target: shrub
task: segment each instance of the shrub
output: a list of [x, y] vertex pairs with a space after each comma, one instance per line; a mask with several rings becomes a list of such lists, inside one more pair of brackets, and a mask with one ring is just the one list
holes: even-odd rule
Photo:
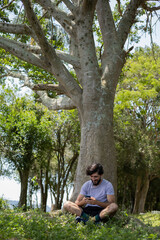
[[5, 200], [2, 198], [0, 198], [0, 210], [4, 209], [8, 209], [9, 208], [9, 204], [8, 204], [7, 200]]

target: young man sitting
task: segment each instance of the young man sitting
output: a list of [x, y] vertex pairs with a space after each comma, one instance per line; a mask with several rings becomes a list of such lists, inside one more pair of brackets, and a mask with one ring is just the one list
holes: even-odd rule
[[93, 165], [87, 167], [86, 172], [87, 175], [90, 176], [90, 180], [84, 183], [78, 196], [75, 202], [75, 203], [68, 201], [64, 204], [64, 209], [69, 212], [76, 215], [77, 216], [76, 218], [77, 222], [81, 222], [81, 221], [85, 223], [89, 220], [89, 216], [95, 222], [106, 221], [115, 214], [118, 209], [118, 207], [116, 203], [115, 202], [114, 190], [112, 184], [108, 181], [102, 178], [102, 176], [104, 172], [102, 165], [98, 163], [94, 164], [91, 164]]

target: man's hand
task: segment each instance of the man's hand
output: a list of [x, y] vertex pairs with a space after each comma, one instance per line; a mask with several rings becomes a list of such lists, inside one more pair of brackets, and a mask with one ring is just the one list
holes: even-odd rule
[[86, 198], [85, 196], [84, 200], [85, 198], [85, 204], [89, 204], [94, 205], [96, 204], [96, 199], [94, 197]]

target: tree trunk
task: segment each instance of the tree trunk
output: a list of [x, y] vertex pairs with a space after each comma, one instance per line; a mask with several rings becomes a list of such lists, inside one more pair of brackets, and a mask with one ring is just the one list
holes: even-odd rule
[[27, 206], [27, 192], [28, 184], [29, 170], [27, 169], [25, 170], [24, 170], [18, 173], [20, 174], [21, 186], [20, 199], [18, 205], [18, 207], [23, 207], [24, 210], [26, 210]]
[[[43, 184], [43, 171], [41, 168], [40, 175], [40, 179], [39, 183], [41, 191], [41, 210], [45, 212], [46, 212], [47, 203], [48, 193], [48, 187], [49, 181], [48, 174], [49, 170], [49, 166], [48, 164], [47, 169], [45, 170], [45, 174], [44, 187]], [[50, 161], [48, 161], [48, 163], [49, 165], [50, 163]]]
[[134, 214], [139, 213], [143, 213], [144, 211], [145, 204], [148, 191], [149, 187], [150, 180], [149, 179], [149, 175], [147, 172], [144, 177], [144, 175], [139, 175], [137, 178], [136, 190], [135, 195], [135, 199], [133, 211]]
[[76, 199], [82, 185], [90, 177], [86, 176], [86, 170], [87, 166], [93, 163], [101, 163], [104, 168], [104, 178], [109, 180], [113, 184], [116, 194], [117, 178], [117, 167], [115, 153], [115, 147], [113, 135], [113, 104], [114, 100], [110, 93], [106, 94], [104, 92], [104, 97], [102, 97], [103, 93], [101, 93], [101, 96], [97, 102], [98, 90], [96, 95], [96, 92], [93, 98], [88, 95], [89, 99], [86, 100], [87, 104], [84, 103], [83, 111], [80, 112], [81, 118], [81, 137], [80, 154], [76, 174], [75, 179], [74, 190], [71, 199], [73, 202]]

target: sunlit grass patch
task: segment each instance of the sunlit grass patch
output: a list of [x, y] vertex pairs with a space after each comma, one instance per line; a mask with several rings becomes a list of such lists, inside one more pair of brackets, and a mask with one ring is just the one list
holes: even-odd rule
[[149, 212], [147, 213], [138, 215], [137, 218], [144, 222], [146, 224], [148, 224], [154, 227], [160, 227], [160, 212], [158, 213], [153, 213]]

